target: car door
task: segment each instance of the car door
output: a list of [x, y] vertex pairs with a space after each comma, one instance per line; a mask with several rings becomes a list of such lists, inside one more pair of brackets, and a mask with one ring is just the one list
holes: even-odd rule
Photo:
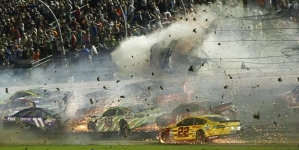
[[32, 109], [31, 111], [31, 115], [30, 113], [32, 120], [36, 126], [36, 127], [41, 128], [45, 128], [45, 122], [44, 113], [42, 109]]
[[117, 115], [116, 117], [117, 112], [117, 108], [113, 108], [108, 110], [103, 114], [102, 118], [103, 116], [102, 120], [103, 119], [102, 121], [104, 121], [104, 125], [102, 124], [100, 124], [100, 126], [104, 126], [105, 127], [101, 129], [105, 132], [108, 131], [114, 131], [113, 129], [116, 124], [115, 119], [117, 119]]
[[195, 132], [193, 130], [194, 119], [193, 117], [191, 118], [187, 118], [178, 123], [177, 126], [172, 129], [172, 131], [174, 135], [174, 139], [177, 140], [185, 140], [192, 139], [192, 137], [190, 133], [191, 133]]
[[194, 131], [189, 133], [190, 135], [191, 136], [195, 138], [196, 136], [196, 132], [199, 130], [203, 130], [205, 126], [206, 129], [205, 123], [206, 125], [207, 121], [205, 119], [199, 118], [195, 118], [194, 121], [194, 126], [193, 124], [192, 131]]
[[37, 112], [33, 109], [27, 109], [25, 110], [20, 112], [15, 115], [18, 117], [18, 121], [16, 123], [21, 125], [22, 128], [27, 129], [37, 128], [41, 126], [40, 125], [36, 117], [34, 117], [36, 113]]

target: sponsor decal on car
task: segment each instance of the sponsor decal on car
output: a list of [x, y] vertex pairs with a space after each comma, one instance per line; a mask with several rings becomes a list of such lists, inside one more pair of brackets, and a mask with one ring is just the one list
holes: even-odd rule
[[15, 121], [17, 119], [14, 117], [9, 117], [8, 116], [7, 121]]
[[26, 118], [20, 117], [20, 121], [25, 121], [23, 122], [28, 121], [32, 121], [32, 118]]

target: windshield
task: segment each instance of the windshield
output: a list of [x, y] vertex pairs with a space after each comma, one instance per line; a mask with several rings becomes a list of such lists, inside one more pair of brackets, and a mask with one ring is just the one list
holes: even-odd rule
[[211, 117], [206, 117], [207, 119], [213, 122], [219, 122], [224, 121], [228, 121], [229, 119], [225, 117], [219, 116], [215, 116]]

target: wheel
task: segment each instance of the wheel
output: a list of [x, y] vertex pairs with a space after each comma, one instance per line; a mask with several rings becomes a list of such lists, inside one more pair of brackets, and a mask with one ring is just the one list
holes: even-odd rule
[[88, 128], [88, 130], [95, 131], [96, 131], [96, 123], [95, 122], [89, 121], [87, 126]]
[[201, 144], [206, 142], [207, 140], [205, 133], [202, 131], [197, 131], [196, 134], [196, 142], [195, 140], [196, 144]]
[[129, 126], [126, 120], [125, 119], [121, 119], [119, 122], [119, 128], [120, 126], [119, 131], [119, 135], [124, 135], [125, 136], [129, 134], [130, 133]]

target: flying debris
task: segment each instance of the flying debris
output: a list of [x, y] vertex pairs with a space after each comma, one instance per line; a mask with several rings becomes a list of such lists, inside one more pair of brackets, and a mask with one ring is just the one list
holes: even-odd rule
[[108, 90], [106, 86], [104, 86], [102, 87], [106, 90]]
[[189, 71], [193, 72], [194, 71], [193, 66], [190, 66], [188, 70]]
[[260, 119], [260, 112], [258, 112], [258, 113], [253, 115], [253, 118], [258, 119]]

